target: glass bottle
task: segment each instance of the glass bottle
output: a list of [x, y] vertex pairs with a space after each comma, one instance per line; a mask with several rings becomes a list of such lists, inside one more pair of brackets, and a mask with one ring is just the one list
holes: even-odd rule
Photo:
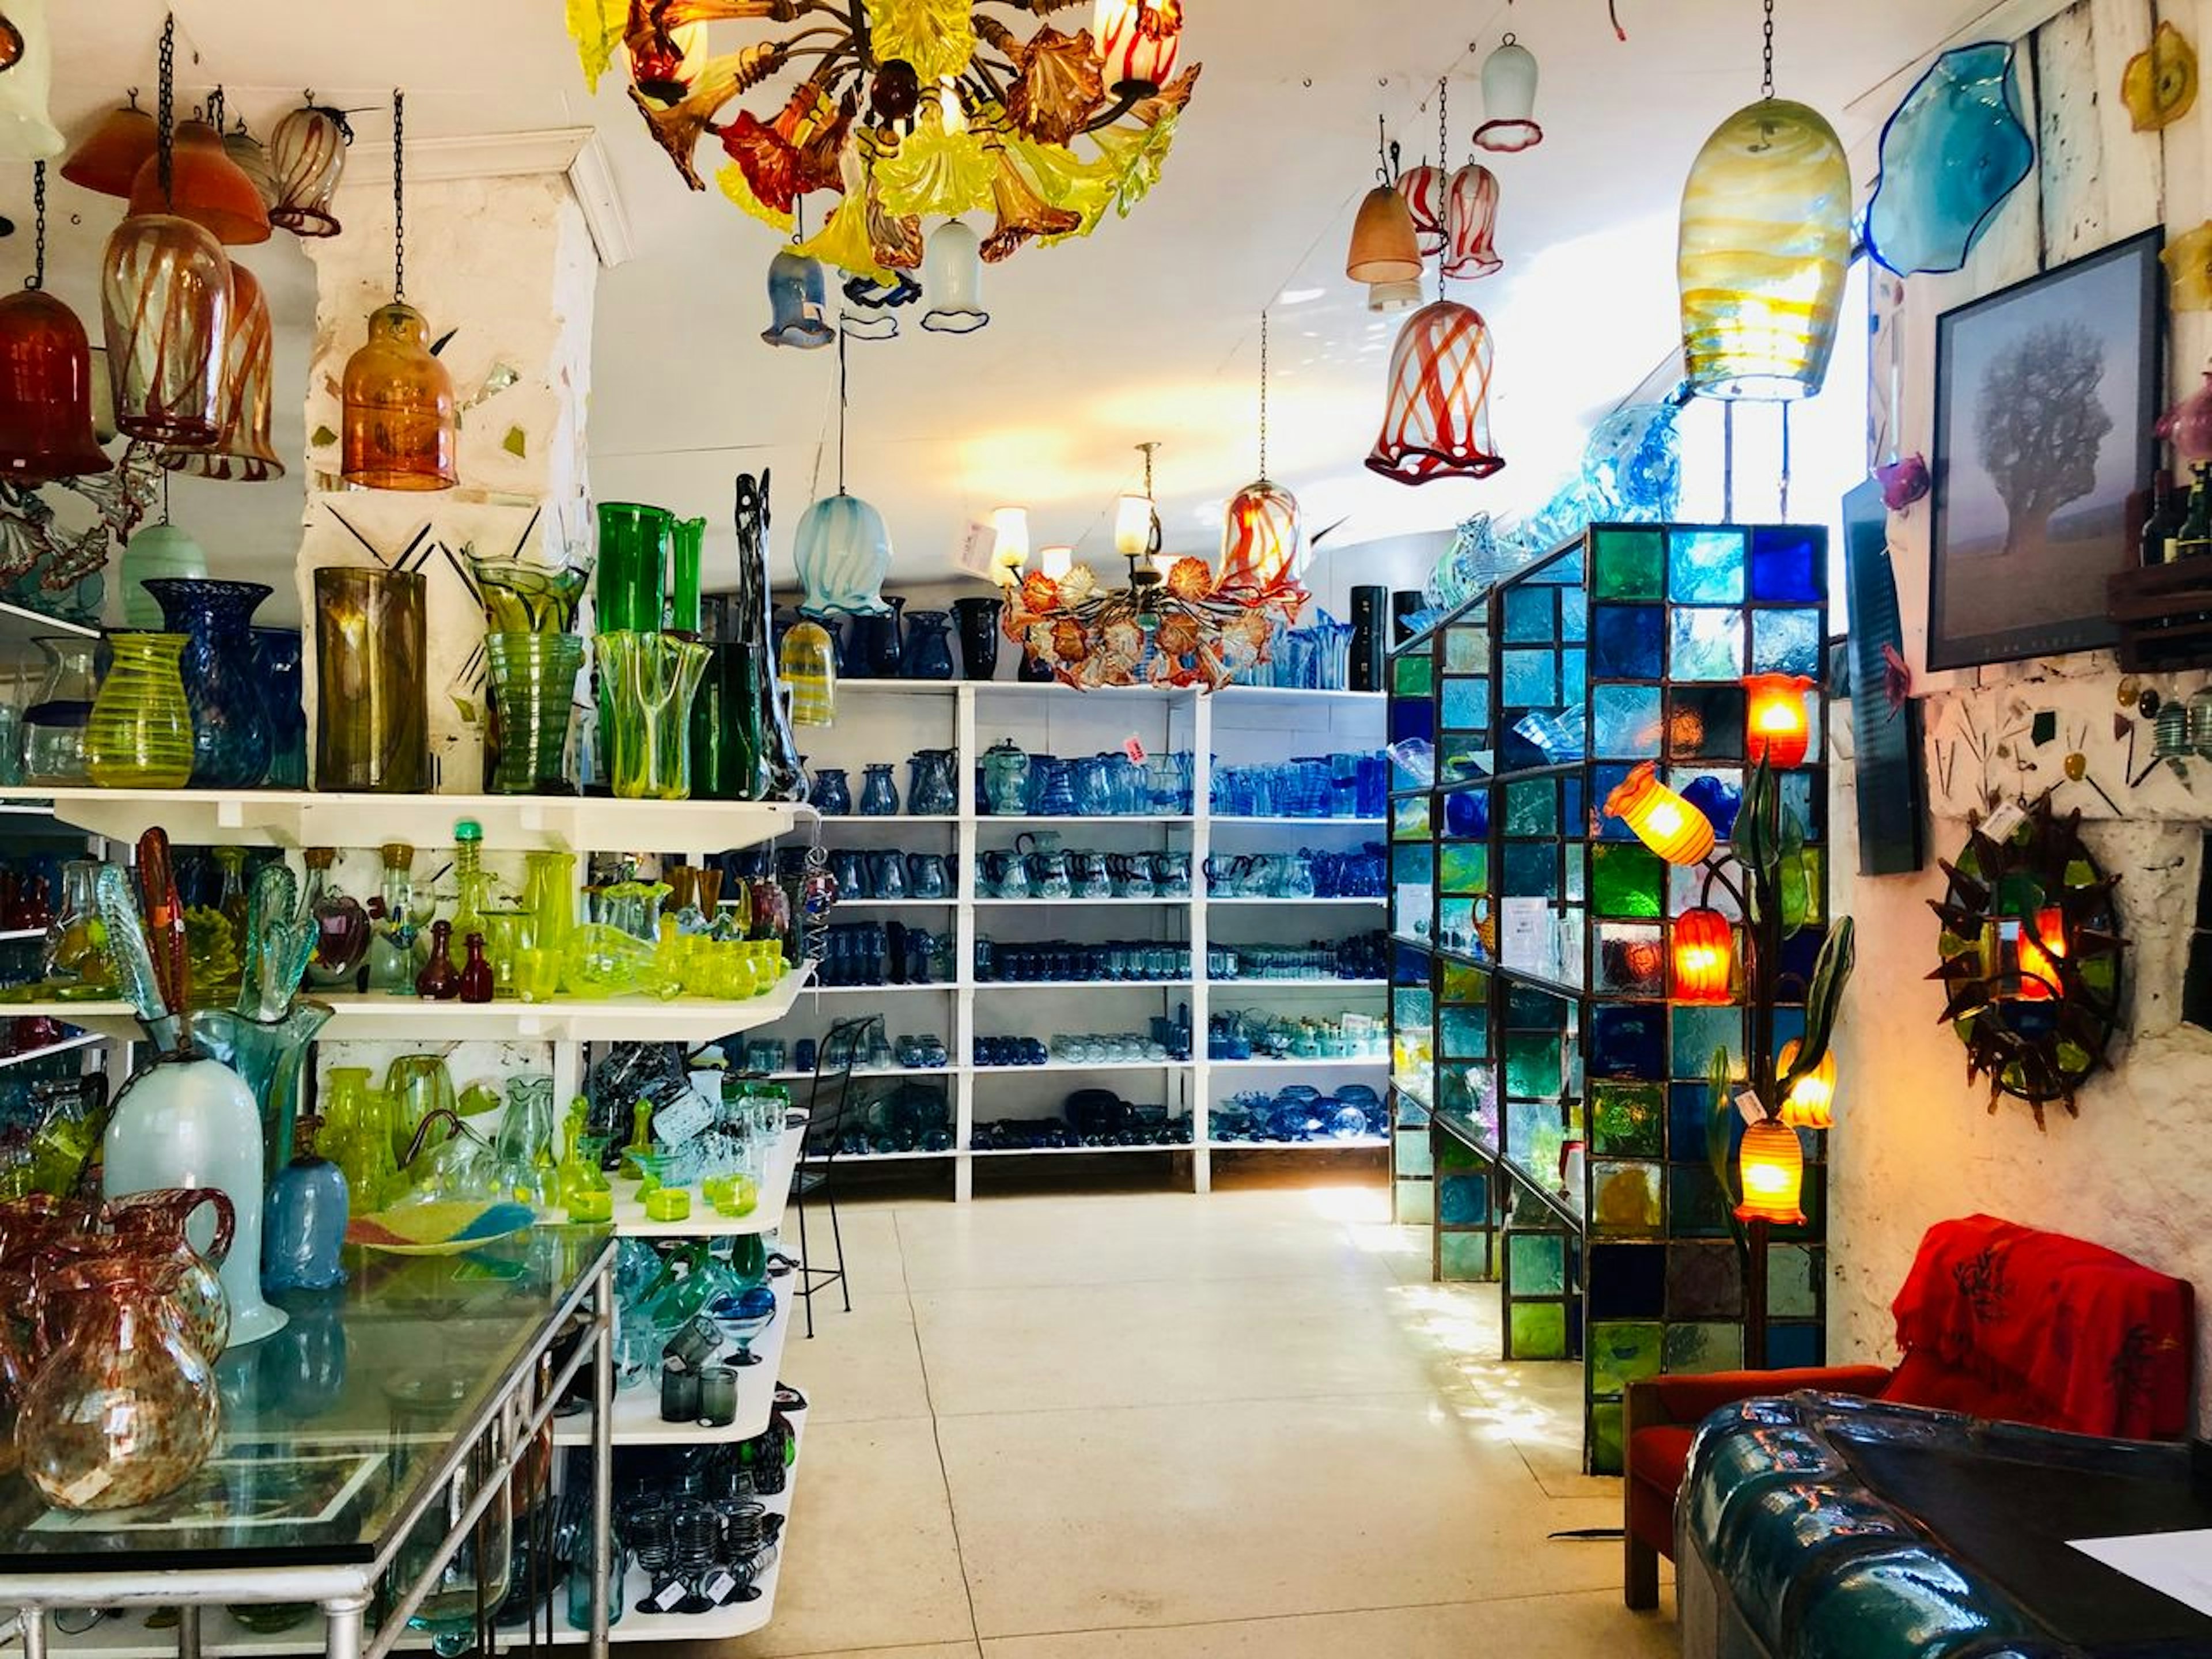
[[405, 842], [386, 842], [380, 848], [382, 866], [377, 915], [368, 953], [369, 989], [404, 994], [412, 993], [417, 965], [415, 957], [415, 940], [419, 925], [411, 874], [413, 848]]
[[428, 346], [426, 320], [421, 313], [397, 300], [369, 313], [367, 341], [347, 362], [343, 380], [343, 476], [348, 485], [374, 489], [432, 490], [453, 488], [457, 483], [458, 415], [451, 374]]
[[42, 635], [32, 641], [45, 658], [43, 678], [21, 717], [21, 761], [24, 782], [81, 787], [91, 781], [85, 753], [88, 726], [99, 685], [96, 662], [98, 639]]
[[248, 900], [246, 876], [247, 849], [235, 845], [215, 848], [213, 856], [222, 873], [216, 908], [230, 925], [234, 938], [242, 941], [247, 931]]
[[481, 931], [471, 931], [465, 937], [465, 961], [460, 970], [458, 987], [459, 1000], [471, 1004], [486, 1004], [493, 1000], [495, 989], [494, 971], [486, 955], [484, 935]]
[[461, 993], [460, 973], [450, 959], [449, 949], [453, 924], [441, 919], [431, 925], [432, 948], [429, 960], [415, 976], [414, 988], [417, 997], [444, 1001], [456, 1000]]
[[2212, 554], [2212, 466], [2199, 462], [2193, 470], [2193, 482], [2188, 501], [2186, 514], [2176, 537], [2176, 558], [2190, 558]]
[[179, 665], [191, 715], [195, 757], [190, 783], [198, 787], [240, 789], [260, 787], [267, 774], [272, 754], [272, 725], [262, 692], [250, 627], [252, 613], [273, 591], [264, 584], [238, 581], [158, 578], [143, 584], [161, 607], [166, 629], [187, 639]]
[[2147, 569], [2168, 562], [2172, 550], [2168, 544], [2178, 530], [2177, 503], [2172, 472], [2162, 467], [2154, 475], [2152, 505], [2145, 520], [2139, 543], [2139, 563]]
[[26, 1156], [29, 1189], [62, 1198], [75, 1193], [93, 1154], [100, 1144], [106, 1118], [107, 1084], [104, 1074], [96, 1073], [70, 1078], [33, 1083], [28, 1091], [37, 1126]]
[[895, 817], [899, 812], [899, 799], [893, 777], [893, 767], [889, 763], [872, 763], [866, 766], [863, 788], [860, 798], [859, 809], [861, 817]]
[[343, 1170], [319, 1154], [316, 1139], [322, 1121], [310, 1114], [296, 1121], [295, 1157], [272, 1182], [266, 1200], [264, 1229], [263, 1283], [265, 1292], [331, 1289], [346, 1281], [338, 1255], [349, 1218], [349, 1194]]
[[453, 934], [465, 942], [469, 935], [482, 932], [482, 914], [488, 906], [489, 878], [482, 864], [483, 830], [479, 822], [464, 818], [456, 823], [453, 866], [456, 888], [456, 903], [452, 922]]
[[587, 1133], [591, 1106], [588, 1097], [580, 1094], [572, 1100], [565, 1128], [565, 1149], [557, 1172], [558, 1197], [572, 1224], [598, 1224], [611, 1219], [611, 1190], [603, 1170], [607, 1139]]
[[[187, 641], [183, 635], [167, 633], [117, 633], [109, 636], [114, 657], [82, 729], [82, 752], [90, 782], [103, 787], [174, 788], [183, 787], [192, 775], [195, 755], [191, 714], [178, 665]], [[26, 716], [27, 732], [40, 714], [35, 706]], [[27, 737], [27, 771], [32, 739]]]
[[317, 942], [307, 974], [311, 983], [325, 988], [352, 984], [368, 951], [374, 929], [365, 907], [338, 888], [331, 873], [335, 856], [334, 848], [311, 848], [303, 855], [309, 873], [308, 908], [316, 923]]

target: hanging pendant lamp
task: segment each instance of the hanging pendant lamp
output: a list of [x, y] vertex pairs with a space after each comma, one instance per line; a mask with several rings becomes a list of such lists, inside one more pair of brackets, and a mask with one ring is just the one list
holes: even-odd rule
[[1267, 475], [1268, 402], [1270, 361], [1268, 314], [1263, 310], [1261, 321], [1260, 476], [1231, 499], [1224, 517], [1222, 553], [1215, 591], [1256, 597], [1293, 585], [1303, 573], [1306, 549], [1298, 504], [1291, 492], [1272, 483]]
[[1138, 98], [1154, 94], [1172, 76], [1179, 52], [1183, 22], [1182, 0], [1096, 0], [1091, 33], [1094, 51], [1098, 54], [1103, 86], [1119, 97]]
[[1514, 153], [1533, 148], [1542, 141], [1543, 131], [1533, 117], [1540, 73], [1535, 58], [1510, 32], [1486, 60], [1480, 74], [1486, 118], [1473, 137], [1477, 146], [1494, 152]]
[[1389, 313], [1413, 309], [1422, 304], [1423, 290], [1419, 279], [1405, 282], [1372, 284], [1369, 286], [1367, 307], [1371, 313]]
[[316, 104], [311, 90], [303, 106], [285, 115], [272, 131], [269, 154], [277, 198], [269, 214], [272, 222], [304, 239], [337, 235], [340, 226], [330, 206], [343, 176], [346, 146], [351, 142], [352, 133], [343, 112]]
[[171, 176], [166, 185], [160, 176], [158, 156], [143, 163], [129, 198], [129, 210], [135, 214], [167, 210], [199, 225], [226, 246], [253, 245], [267, 240], [271, 232], [266, 207], [249, 177], [229, 158], [219, 131], [203, 121], [181, 122], [175, 130]]
[[1478, 312], [1452, 301], [1440, 299], [1416, 313], [1406, 322], [1395, 348], [1383, 428], [1366, 463], [1370, 469], [1402, 483], [1419, 484], [1444, 478], [1482, 479], [1506, 465], [1492, 443], [1487, 404], [1492, 373], [1492, 349], [1488, 327]]
[[1346, 263], [1346, 274], [1352, 280], [1371, 284], [1419, 280], [1423, 267], [1416, 222], [1407, 199], [1392, 184], [1381, 184], [1371, 189], [1362, 201], [1355, 223]]
[[354, 488], [437, 491], [457, 484], [458, 416], [451, 376], [428, 347], [427, 319], [404, 300], [404, 92], [395, 89], [393, 99], [394, 299], [369, 314], [368, 342], [349, 359], [343, 380], [343, 479]]
[[267, 149], [259, 138], [252, 133], [242, 121], [222, 135], [224, 152], [251, 183], [265, 211], [274, 207], [279, 200], [273, 168]]
[[1415, 229], [1419, 252], [1431, 256], [1444, 246], [1447, 235], [1446, 213], [1449, 180], [1443, 167], [1423, 163], [1400, 173], [1395, 187], [1406, 200]]
[[893, 557], [890, 535], [883, 517], [872, 505], [849, 494], [845, 488], [847, 398], [845, 342], [839, 335], [838, 493], [814, 502], [801, 517], [796, 533], [793, 557], [805, 592], [801, 611], [813, 617], [834, 614], [881, 615], [890, 611], [880, 593]]
[[1494, 275], [1505, 264], [1492, 246], [1500, 196], [1499, 182], [1491, 168], [1472, 162], [1454, 175], [1449, 189], [1443, 270], [1446, 275], [1455, 279], [1477, 279]]
[[60, 168], [61, 177], [83, 189], [127, 198], [142, 165], [154, 155], [159, 140], [155, 116], [137, 107], [134, 93], [128, 106], [111, 111], [70, 155]]
[[70, 307], [43, 290], [46, 234], [46, 162], [34, 163], [33, 190], [37, 228], [34, 271], [28, 287], [0, 299], [0, 477], [19, 483], [32, 483], [110, 471], [113, 462], [99, 447], [94, 428], [91, 352], [85, 329]]
[[5, 45], [14, 49], [0, 65], [0, 160], [40, 161], [61, 155], [66, 143], [49, 116], [48, 101], [52, 77], [52, 41], [47, 0], [10, 0], [0, 20], [6, 28]]
[[231, 262], [231, 296], [223, 356], [219, 436], [204, 447], [177, 447], [163, 451], [159, 459], [167, 470], [216, 480], [259, 483], [283, 477], [285, 469], [270, 442], [273, 331], [265, 297], [258, 279], [240, 263]]
[[924, 264], [922, 283], [927, 307], [921, 321], [925, 331], [960, 334], [972, 333], [988, 325], [992, 319], [981, 304], [982, 273], [979, 237], [965, 222], [955, 217], [939, 228], [929, 236]]
[[768, 345], [815, 350], [830, 344], [836, 333], [826, 319], [827, 292], [825, 274], [820, 262], [787, 246], [778, 252], [770, 264], [766, 284], [771, 306], [771, 322], [761, 337]]

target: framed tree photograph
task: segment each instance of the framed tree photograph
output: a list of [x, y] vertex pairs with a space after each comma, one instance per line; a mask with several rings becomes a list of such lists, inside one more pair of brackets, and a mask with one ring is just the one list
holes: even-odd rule
[[2155, 228], [1942, 314], [1938, 320], [1928, 667], [1938, 670], [2097, 649], [2116, 641], [2107, 615], [2106, 579], [2136, 562], [2126, 525], [2130, 496], [2151, 488], [2161, 382], [2162, 233]]

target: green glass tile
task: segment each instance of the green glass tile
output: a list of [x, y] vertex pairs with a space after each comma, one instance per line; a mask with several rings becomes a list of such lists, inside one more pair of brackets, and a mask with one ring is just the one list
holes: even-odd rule
[[1487, 1010], [1480, 1007], [1448, 1007], [1442, 1011], [1439, 1036], [1443, 1054], [1455, 1060], [1487, 1059], [1489, 1051], [1489, 1025]]
[[1590, 594], [1595, 599], [1659, 600], [1664, 597], [1666, 558], [1662, 532], [1656, 529], [1607, 529], [1595, 532]]
[[1401, 1181], [1395, 1184], [1395, 1218], [1398, 1225], [1431, 1225], [1434, 1217], [1433, 1184], [1426, 1181]]
[[1662, 1224], [1662, 1166], [1655, 1163], [1617, 1162], [1593, 1158], [1589, 1167], [1591, 1199], [1589, 1223], [1593, 1234], [1615, 1237], [1658, 1237]]
[[1559, 792], [1556, 780], [1538, 778], [1509, 785], [1505, 792], [1505, 818], [1504, 833], [1510, 837], [1557, 837], [1559, 832]]
[[1430, 1133], [1426, 1128], [1400, 1131], [1395, 1138], [1394, 1166], [1395, 1174], [1401, 1177], [1425, 1177], [1432, 1173], [1432, 1154]]
[[1769, 1250], [1768, 1309], [1771, 1318], [1812, 1318], [1820, 1312], [1817, 1253], [1805, 1246], [1777, 1244]]
[[1662, 1326], [1656, 1322], [1597, 1322], [1591, 1327], [1589, 1357], [1589, 1390], [1593, 1396], [1619, 1395], [1628, 1383], [1659, 1375], [1662, 1360]]
[[1427, 696], [1432, 692], [1434, 683], [1434, 663], [1431, 656], [1423, 654], [1395, 659], [1393, 664], [1393, 687], [1396, 695], [1402, 696]]
[[1517, 1360], [1565, 1358], [1568, 1353], [1566, 1309], [1559, 1303], [1526, 1303], [1513, 1304], [1508, 1316], [1509, 1358]]
[[1401, 798], [1392, 803], [1392, 836], [1397, 841], [1428, 841], [1431, 837], [1431, 814], [1429, 800], [1425, 795]]
[[1743, 1361], [1741, 1326], [1730, 1323], [1685, 1323], [1668, 1326], [1664, 1343], [1664, 1368], [1668, 1374], [1700, 1374], [1741, 1369]]
[[1455, 673], [1480, 673], [1487, 669], [1489, 659], [1489, 641], [1486, 628], [1460, 626], [1449, 629], [1444, 639], [1444, 665], [1447, 672]]
[[1523, 1099], [1553, 1099], [1559, 1094], [1564, 1085], [1562, 1042], [1558, 1039], [1536, 1034], [1514, 1033], [1506, 1036], [1506, 1085], [1509, 1097]]
[[1565, 1239], [1558, 1235], [1517, 1233], [1506, 1240], [1513, 1293], [1517, 1296], [1564, 1295], [1566, 1291]]
[[1443, 1283], [1488, 1282], [1494, 1277], [1491, 1253], [1492, 1235], [1486, 1231], [1439, 1232], [1436, 1239], [1438, 1276]]
[[1443, 847], [1439, 861], [1440, 884], [1445, 892], [1458, 895], [1484, 894], [1489, 891], [1489, 848], [1484, 843], [1458, 843]]
[[1723, 1190], [1711, 1168], [1705, 1163], [1678, 1162], [1668, 1165], [1669, 1199], [1669, 1233], [1674, 1239], [1730, 1237], [1732, 1197]]
[[1558, 1102], [1507, 1101], [1505, 1107], [1504, 1146], [1515, 1162], [1528, 1171], [1557, 1172], [1565, 1141], [1571, 1138], [1562, 1118], [1565, 1115]]
[[1443, 970], [1441, 994], [1445, 1003], [1466, 1006], [1486, 1002], [1489, 994], [1490, 975], [1479, 969], [1462, 963], [1446, 962]]
[[1616, 1083], [1591, 1084], [1592, 1152], [1599, 1157], [1656, 1158], [1662, 1156], [1667, 1092], [1661, 1085]]
[[1591, 849], [1591, 904], [1599, 916], [1655, 920], [1662, 915], [1667, 884], [1666, 863], [1639, 843], [1603, 843]]
[[1591, 1407], [1588, 1454], [1590, 1472], [1596, 1475], [1618, 1476], [1624, 1472], [1623, 1409], [1619, 1404], [1600, 1403]]

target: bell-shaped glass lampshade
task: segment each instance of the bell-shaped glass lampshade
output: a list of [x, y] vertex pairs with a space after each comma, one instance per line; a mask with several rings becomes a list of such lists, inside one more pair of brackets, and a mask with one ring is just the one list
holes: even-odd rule
[[994, 542], [993, 562], [995, 577], [1006, 584], [1019, 580], [1019, 574], [1030, 557], [1031, 540], [1029, 512], [1024, 507], [1011, 506], [996, 508], [992, 515]]
[[1851, 245], [1852, 184], [1844, 147], [1831, 125], [1814, 110], [1795, 101], [1770, 98], [1747, 106], [1728, 118], [1703, 146], [1686, 182], [1682, 200], [1678, 264], [1686, 380], [1694, 394], [1724, 399], [1785, 400], [1815, 395], [1826, 379], [1838, 321]]
[[1477, 146], [1497, 152], [1511, 153], [1530, 149], [1542, 141], [1542, 128], [1533, 118], [1539, 80], [1537, 59], [1510, 33], [1486, 60], [1480, 76], [1484, 95], [1486, 119], [1473, 137]]
[[163, 610], [143, 584], [149, 579], [205, 579], [209, 574], [208, 558], [200, 544], [180, 526], [164, 521], [142, 526], [130, 537], [121, 557], [119, 580], [122, 587], [125, 625], [130, 629], [161, 629], [165, 623]]
[[1449, 189], [1448, 177], [1442, 167], [1425, 163], [1404, 170], [1397, 179], [1396, 189], [1407, 204], [1414, 225], [1418, 246], [1424, 255], [1442, 252], [1446, 243], [1446, 199]]
[[836, 710], [836, 671], [835, 643], [830, 634], [818, 623], [803, 618], [787, 633], [779, 648], [780, 678], [790, 693], [789, 718], [794, 726], [829, 727], [834, 726]]
[[277, 199], [268, 213], [270, 222], [304, 239], [335, 236], [341, 228], [330, 206], [343, 172], [347, 131], [341, 114], [327, 107], [307, 105], [287, 113], [272, 131], [268, 151]]
[[837, 613], [880, 615], [889, 610], [880, 593], [893, 557], [889, 532], [880, 513], [866, 501], [843, 493], [815, 502], [800, 519], [795, 538], [795, 563], [805, 592], [802, 610], [816, 617]]
[[1346, 275], [1352, 281], [1370, 283], [1417, 281], [1423, 273], [1415, 221], [1406, 198], [1393, 187], [1379, 185], [1366, 194], [1358, 210], [1347, 258]]
[[0, 160], [35, 161], [60, 155], [65, 146], [64, 137], [52, 123], [47, 109], [52, 65], [52, 35], [48, 16], [48, 0], [9, 0], [3, 19], [12, 27], [15, 52], [12, 60], [0, 64]]
[[1095, 51], [1098, 53], [1104, 87], [1118, 94], [1164, 86], [1173, 73], [1179, 51], [1183, 24], [1182, 0], [1096, 0], [1091, 32]]
[[109, 112], [63, 163], [59, 172], [64, 179], [88, 191], [127, 198], [141, 167], [157, 150], [158, 130], [155, 117], [133, 105]]
[[828, 345], [835, 337], [835, 331], [826, 319], [827, 292], [824, 271], [819, 261], [786, 246], [773, 258], [768, 276], [768, 292], [771, 305], [771, 323], [761, 337], [768, 344], [811, 350]]
[[1056, 582], [1069, 574], [1073, 566], [1073, 548], [1065, 545], [1051, 545], [1041, 550], [1037, 556], [1039, 571]]
[[1372, 313], [1389, 313], [1412, 309], [1422, 303], [1425, 293], [1419, 279], [1402, 282], [1370, 284], [1368, 291], [1367, 308]]
[[268, 210], [251, 180], [229, 157], [219, 132], [204, 122], [188, 121], [179, 124], [174, 136], [171, 187], [166, 198], [160, 184], [158, 155], [144, 161], [132, 185], [129, 210], [133, 214], [170, 212], [203, 226], [226, 246], [252, 245], [267, 240], [271, 233]]
[[112, 462], [96, 443], [93, 416], [92, 365], [88, 338], [82, 325], [67, 305], [43, 290], [24, 289], [0, 297], [0, 478], [22, 484], [110, 471]]
[[396, 301], [369, 313], [368, 341], [349, 357], [343, 378], [342, 477], [355, 488], [435, 491], [457, 484], [457, 408], [450, 374], [428, 348], [426, 320], [418, 311]]
[[923, 288], [927, 307], [921, 321], [926, 331], [963, 334], [973, 332], [988, 325], [991, 316], [981, 307], [982, 273], [979, 237], [963, 221], [955, 218], [940, 226], [928, 239], [923, 271]]
[[1478, 313], [1454, 301], [1437, 301], [1407, 319], [1394, 350], [1383, 428], [1366, 465], [1396, 482], [1416, 485], [1440, 478], [1485, 478], [1505, 465], [1492, 445], [1487, 404], [1492, 368], [1492, 350], [1487, 327]]
[[117, 426], [124, 434], [163, 446], [211, 443], [220, 432], [222, 347], [227, 336], [231, 287], [230, 263], [214, 237], [198, 225], [174, 215], [150, 214], [126, 217], [110, 235], [104, 255], [102, 288], [103, 331]]
[[1449, 276], [1463, 279], [1484, 278], [1502, 270], [1504, 262], [1492, 246], [1500, 197], [1499, 181], [1490, 169], [1478, 163], [1462, 168], [1451, 179], [1448, 201], [1445, 270]]
[[223, 353], [219, 436], [211, 446], [165, 449], [159, 459], [167, 470], [219, 480], [258, 483], [284, 476], [284, 467], [270, 444], [270, 427], [273, 335], [269, 311], [260, 283], [240, 262], [231, 262], [231, 299]]
[[1769, 1119], [1750, 1126], [1745, 1133], [1740, 1147], [1739, 1165], [1743, 1199], [1735, 1212], [1741, 1221], [1763, 1221], [1785, 1226], [1803, 1224], [1807, 1219], [1801, 1207], [1804, 1175], [1802, 1146], [1796, 1132]]
[[1118, 499], [1115, 520], [1114, 538], [1116, 553], [1125, 557], [1144, 557], [1160, 550], [1162, 539], [1161, 527], [1155, 501], [1149, 495], [1125, 494]]
[[265, 210], [275, 206], [278, 199], [274, 173], [267, 149], [261, 141], [241, 125], [223, 134], [222, 143], [226, 154], [252, 183]]
[[1298, 503], [1291, 493], [1262, 477], [1242, 489], [1230, 501], [1224, 515], [1222, 556], [1216, 583], [1216, 591], [1234, 597], [1249, 591], [1255, 596], [1297, 577], [1302, 567], [1304, 541]]

